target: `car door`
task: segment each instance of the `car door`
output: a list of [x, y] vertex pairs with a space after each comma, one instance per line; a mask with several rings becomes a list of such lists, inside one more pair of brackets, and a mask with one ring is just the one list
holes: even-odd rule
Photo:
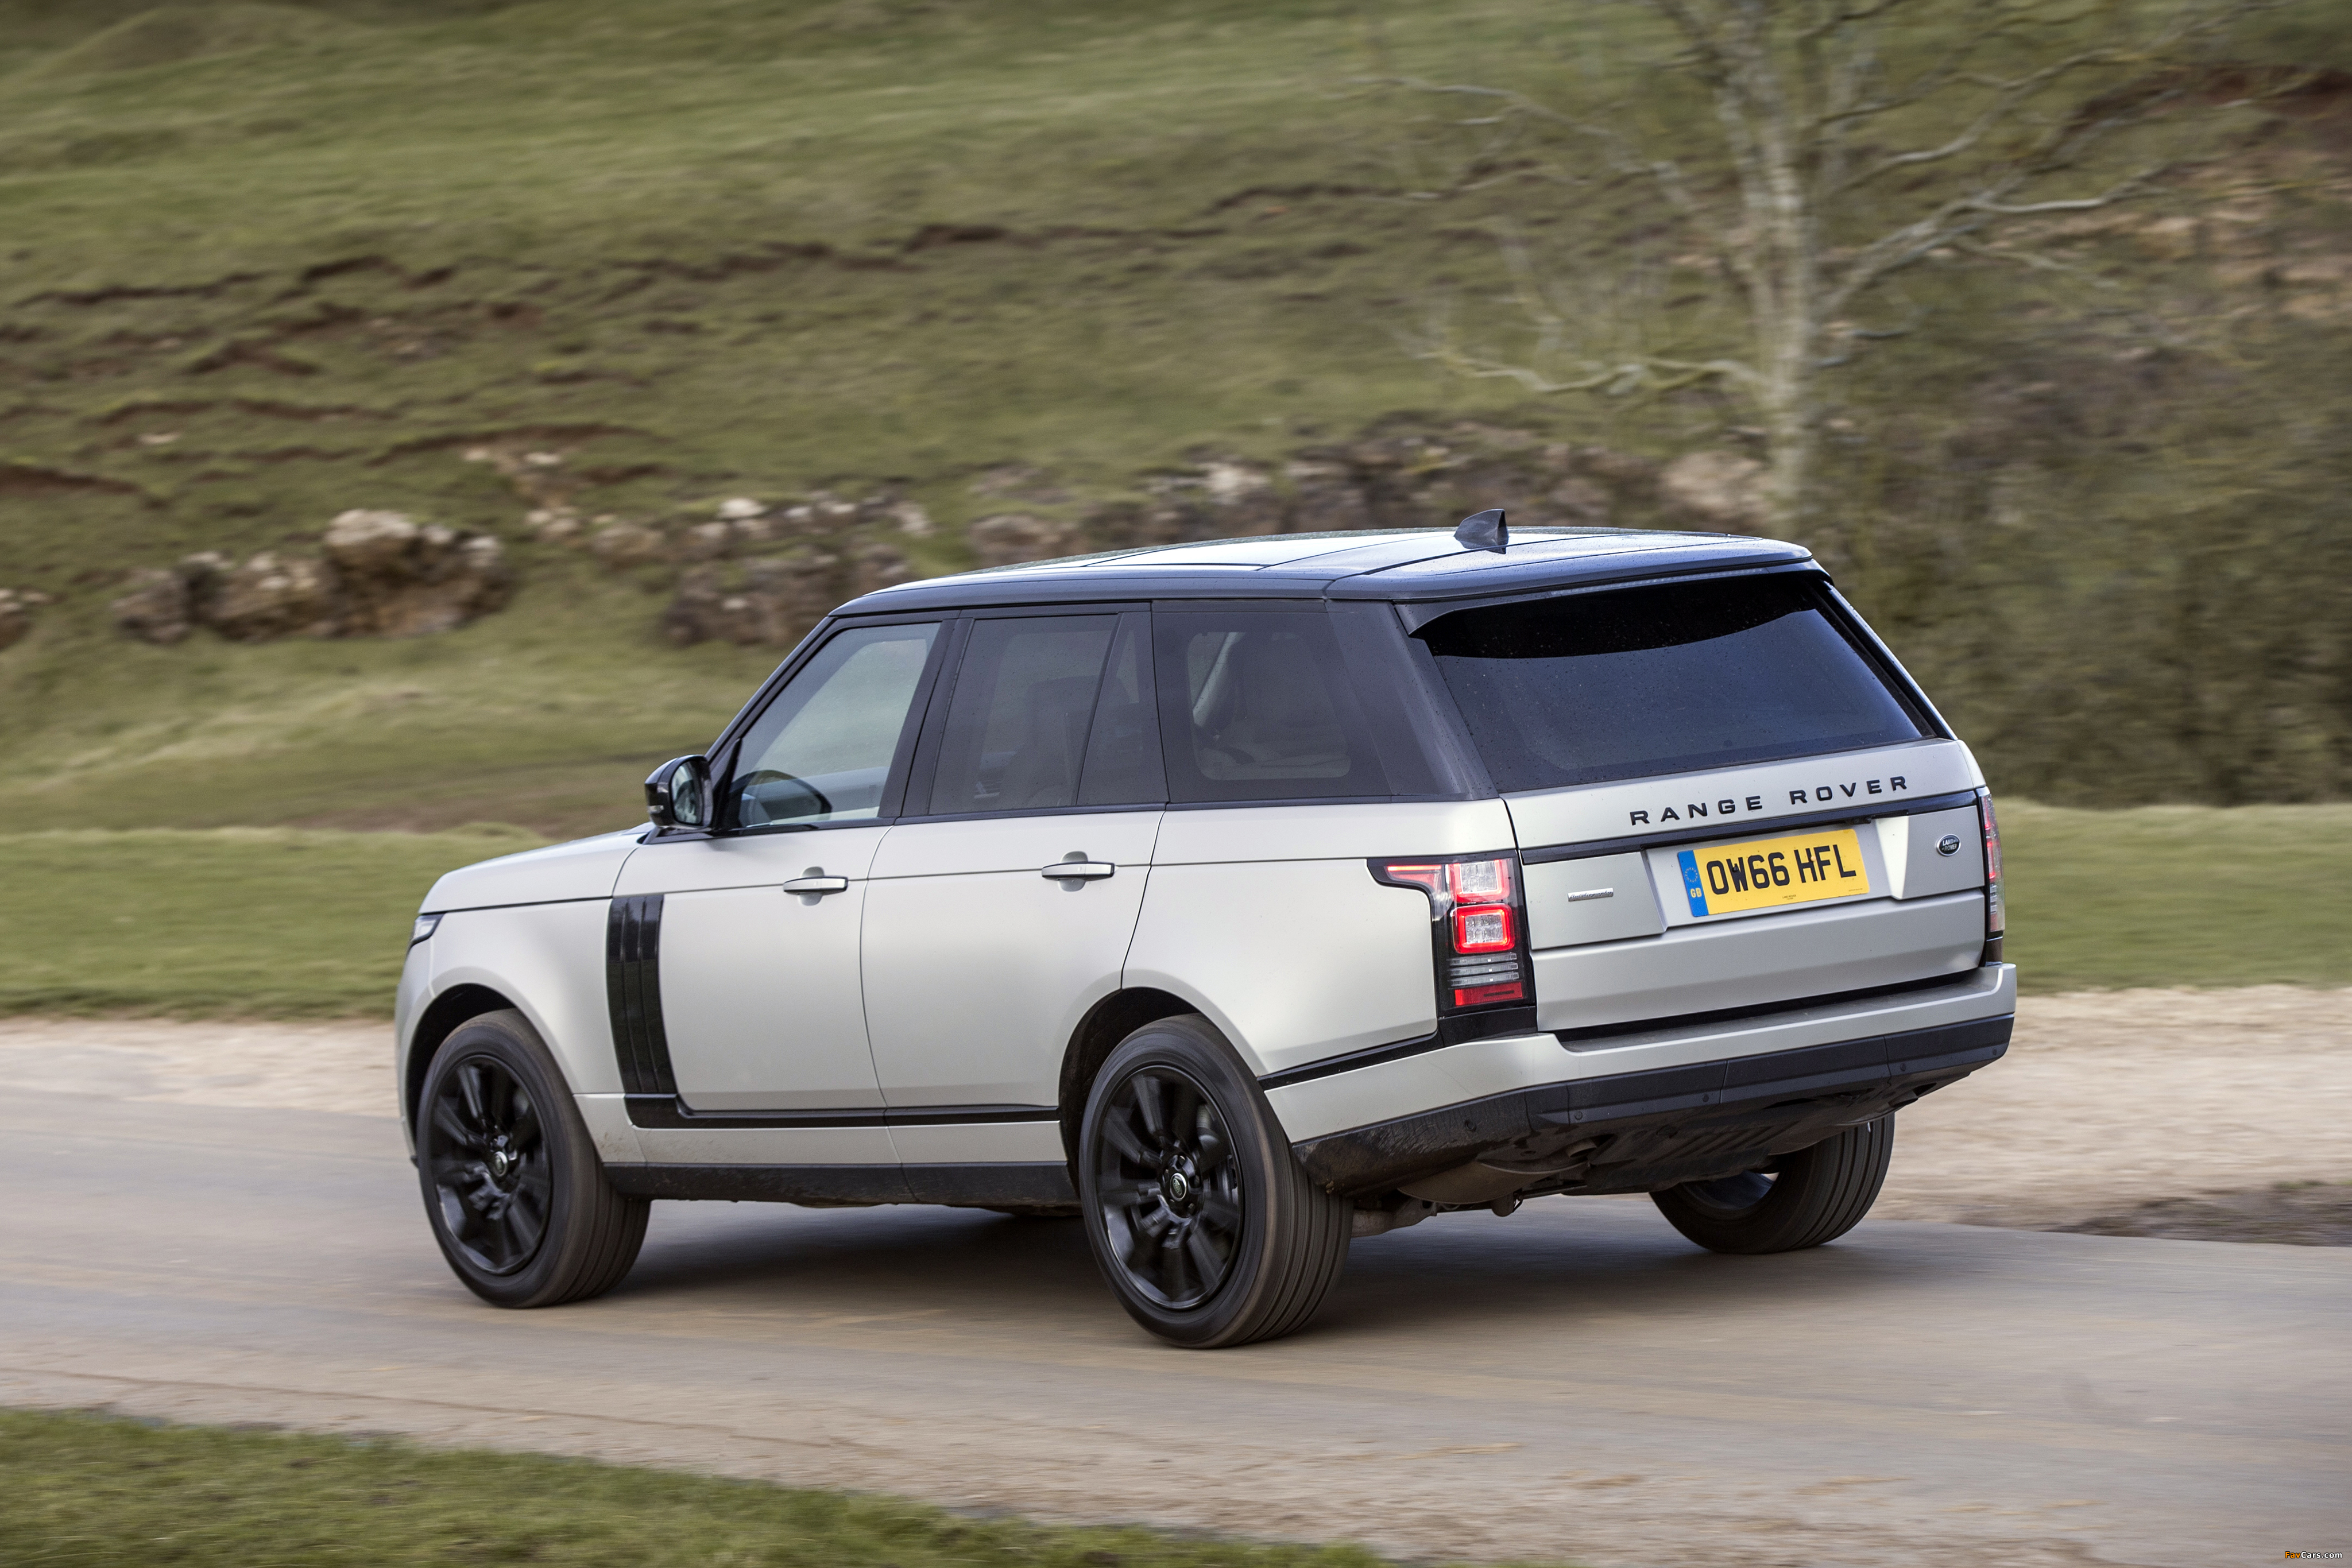
[[925, 741], [907, 817], [886, 836], [872, 867], [861, 952], [869, 1034], [900, 1153], [912, 1181], [925, 1164], [1062, 1161], [1055, 1110], [1064, 1049], [1088, 1009], [1116, 989], [1141, 901], [1164, 795], [1151, 695], [1148, 615], [1086, 607], [1059, 614], [1032, 611], [973, 616], [951, 688]]
[[659, 1019], [681, 1113], [854, 1111], [861, 1115], [814, 1119], [870, 1127], [866, 1144], [840, 1155], [866, 1162], [893, 1161], [865, 1025], [858, 977], [858, 936], [871, 868], [912, 750], [944, 622], [935, 620], [846, 626], [832, 633], [775, 694], [721, 764], [716, 832], [651, 840], [626, 863], [615, 893], [615, 933], [632, 919], [653, 924], [656, 938], [637, 937], [636, 953], [653, 952]]

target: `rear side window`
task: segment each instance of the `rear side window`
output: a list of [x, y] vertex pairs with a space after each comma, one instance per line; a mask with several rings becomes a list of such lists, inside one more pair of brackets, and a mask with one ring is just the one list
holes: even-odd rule
[[1181, 803], [1384, 795], [1391, 788], [1351, 689], [1328, 615], [1320, 612], [1162, 612], [1153, 616], [1161, 730], [1171, 799]]
[[972, 625], [946, 718], [927, 811], [938, 815], [1156, 803], [1165, 799], [1148, 728], [1141, 614], [1113, 613], [980, 619]]
[[1814, 579], [1765, 577], [1675, 584], [1477, 608], [1445, 615], [1421, 631], [1498, 789], [1509, 792], [1680, 772], [1914, 740], [1930, 732], [1843, 629], [1825, 585]]

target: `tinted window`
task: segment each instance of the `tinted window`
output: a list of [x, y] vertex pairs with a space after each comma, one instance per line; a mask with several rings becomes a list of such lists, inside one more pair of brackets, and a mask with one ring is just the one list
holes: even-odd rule
[[1107, 658], [1120, 618], [1107, 614], [983, 620], [974, 622], [953, 691], [928, 810], [933, 814], [1062, 808], [1075, 806]]
[[1150, 676], [1147, 615], [1125, 616], [1106, 670], [1090, 729], [1078, 803], [1088, 806], [1157, 803], [1167, 800]]
[[1814, 579], [1750, 579], [1630, 590], [1467, 610], [1440, 618], [1422, 632], [1498, 788], [1510, 791], [1677, 772], [1912, 740], [1927, 732], [1832, 617], [1828, 591]]
[[939, 626], [928, 624], [845, 629], [833, 637], [790, 681], [747, 734], [732, 783], [735, 826], [750, 828], [780, 824], [813, 826], [824, 821], [874, 819]]
[[1328, 616], [1318, 612], [1164, 612], [1154, 615], [1160, 722], [1171, 799], [1181, 801], [1220, 801], [1386, 794], [1390, 789], [1345, 674]]

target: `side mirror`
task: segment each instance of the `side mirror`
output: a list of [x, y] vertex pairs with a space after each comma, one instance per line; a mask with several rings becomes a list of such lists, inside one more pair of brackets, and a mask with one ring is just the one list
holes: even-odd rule
[[648, 820], [659, 830], [704, 830], [711, 824], [711, 795], [709, 764], [705, 757], [698, 755], [675, 758], [657, 768], [644, 781]]

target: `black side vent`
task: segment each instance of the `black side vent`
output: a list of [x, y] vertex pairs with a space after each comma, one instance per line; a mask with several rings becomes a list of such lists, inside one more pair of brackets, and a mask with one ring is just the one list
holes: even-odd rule
[[635, 1094], [676, 1094], [676, 1083], [663, 1022], [658, 958], [663, 894], [613, 898], [608, 919], [607, 947], [608, 999], [614, 1047], [625, 1092]]

